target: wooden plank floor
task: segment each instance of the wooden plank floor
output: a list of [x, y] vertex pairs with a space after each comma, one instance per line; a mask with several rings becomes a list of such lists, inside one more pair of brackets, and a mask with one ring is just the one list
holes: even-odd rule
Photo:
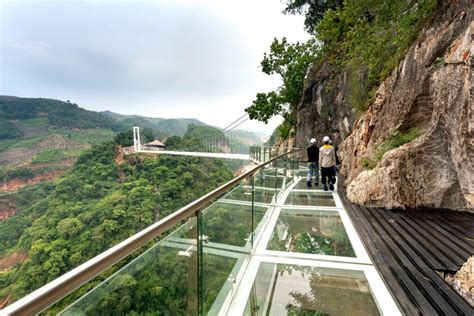
[[[374, 264], [402, 310], [406, 315], [474, 315], [474, 309], [443, 280], [440, 274], [458, 270], [470, 255], [474, 255], [474, 213], [439, 210], [418, 209], [414, 210], [389, 210], [381, 208], [368, 208], [350, 203], [347, 199], [342, 185], [338, 185], [340, 196], [348, 213], [364, 243]], [[339, 183], [344, 182], [339, 179]]]

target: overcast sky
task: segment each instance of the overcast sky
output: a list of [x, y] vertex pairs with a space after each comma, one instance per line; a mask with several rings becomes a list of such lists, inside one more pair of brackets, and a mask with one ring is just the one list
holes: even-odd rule
[[[293, 42], [307, 39], [301, 16], [283, 15], [280, 0], [227, 0], [85, 1], [1, 0], [0, 58], [0, 94], [30, 97], [42, 97], [69, 100], [84, 108], [97, 111], [110, 110], [118, 113], [170, 118], [183, 117], [197, 118], [209, 124], [223, 127], [242, 115], [257, 93], [270, 91], [280, 85], [278, 78], [262, 74], [259, 64], [274, 37], [286, 37]], [[274, 120], [264, 127], [263, 123], [242, 125], [249, 129], [271, 132], [278, 122]]]

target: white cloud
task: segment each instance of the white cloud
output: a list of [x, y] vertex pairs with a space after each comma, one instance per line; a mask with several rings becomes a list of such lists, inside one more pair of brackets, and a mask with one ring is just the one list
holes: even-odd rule
[[[90, 110], [110, 110], [126, 114], [169, 117], [194, 117], [214, 125], [224, 126], [243, 114], [244, 108], [250, 104], [257, 92], [265, 92], [276, 88], [280, 83], [279, 79], [262, 74], [258, 64], [274, 37], [287, 37], [290, 41], [307, 40], [307, 35], [303, 30], [303, 18], [299, 16], [284, 16], [281, 12], [283, 5], [276, 0], [240, 1], [209, 0], [205, 1], [184, 0], [162, 1], [44, 1], [2, 1], [1, 12], [1, 67], [0, 94], [69, 99]], [[254, 123], [245, 125], [258, 130], [258, 125], [270, 132], [277, 123], [273, 122], [270, 128]]]

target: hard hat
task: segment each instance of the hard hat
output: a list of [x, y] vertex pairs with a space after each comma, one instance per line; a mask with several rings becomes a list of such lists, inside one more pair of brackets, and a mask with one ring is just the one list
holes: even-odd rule
[[323, 138], [323, 142], [330, 142], [331, 141], [329, 137], [330, 136], [324, 136]]
[[316, 143], [316, 139], [315, 138], [311, 138], [310, 141], [311, 144], [315, 144]]

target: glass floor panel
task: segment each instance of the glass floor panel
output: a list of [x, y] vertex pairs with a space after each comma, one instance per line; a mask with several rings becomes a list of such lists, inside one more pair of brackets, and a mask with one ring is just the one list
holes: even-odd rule
[[258, 270], [256, 279], [253, 284], [252, 290], [246, 304], [244, 315], [376, 315], [380, 315], [370, 290], [366, 277], [362, 271], [349, 270], [269, 263], [261, 263]]
[[267, 250], [271, 250], [326, 255], [330, 255], [350, 257], [356, 257], [356, 256], [339, 214], [333, 211], [301, 210], [283, 209], [280, 214], [267, 246]]
[[[323, 185], [321, 183], [321, 177], [319, 177], [319, 185], [317, 186], [315, 186], [314, 181], [314, 177], [313, 179], [311, 188], [308, 188], [306, 182], [306, 178], [302, 178], [295, 186], [293, 189], [300, 190], [313, 190], [317, 189], [321, 190], [323, 189]], [[337, 181], [335, 185], [334, 183], [335, 191], [337, 187]]]
[[284, 205], [293, 205], [316, 206], [322, 206], [335, 207], [336, 205], [333, 196], [331, 192], [295, 192], [293, 191], [289, 193]]

